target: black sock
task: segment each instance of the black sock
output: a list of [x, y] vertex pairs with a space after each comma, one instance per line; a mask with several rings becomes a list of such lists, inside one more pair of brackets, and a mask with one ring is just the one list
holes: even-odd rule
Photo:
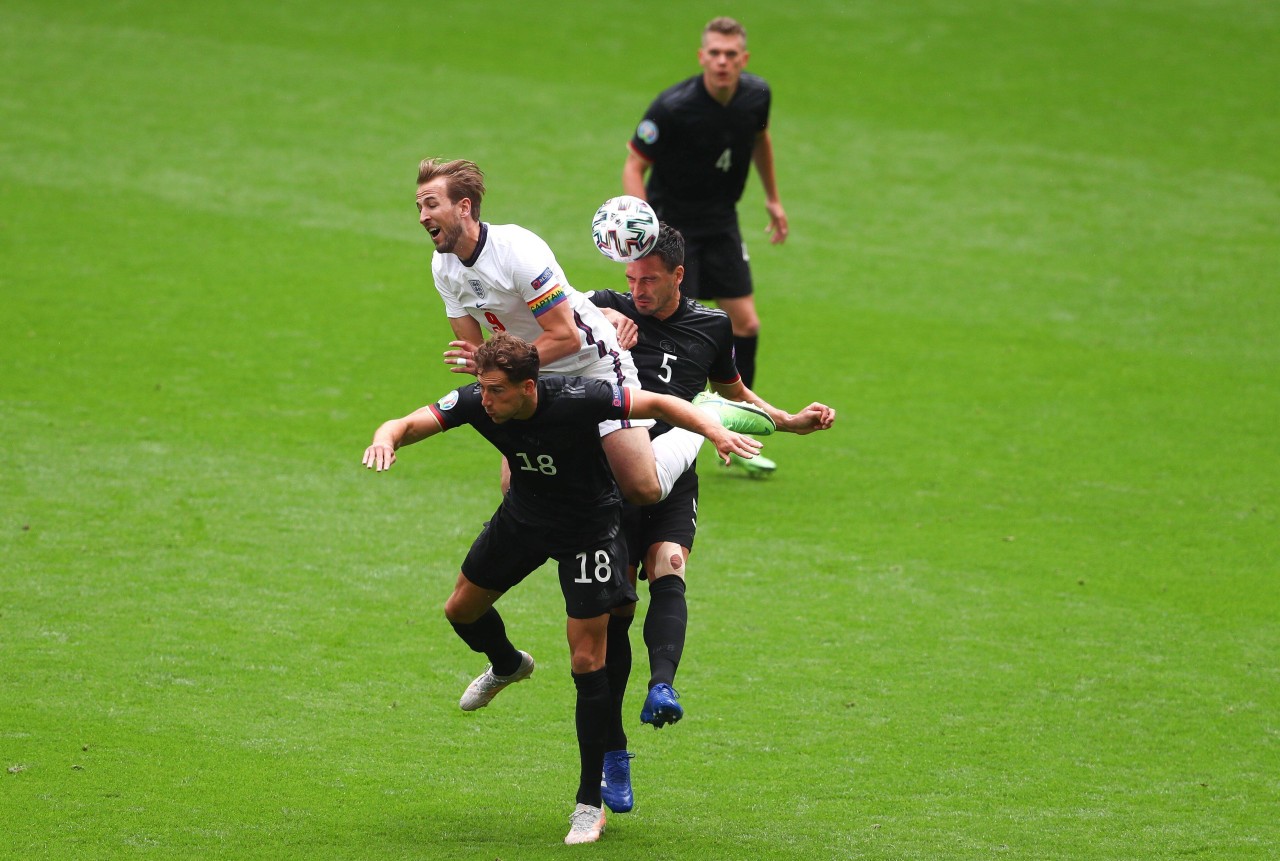
[[650, 687], [660, 683], [673, 684], [685, 641], [688, 613], [685, 595], [686, 585], [682, 577], [669, 575], [650, 581], [650, 604], [644, 626], [644, 639], [649, 652], [651, 670]]
[[622, 710], [625, 692], [633, 662], [631, 645], [629, 637], [629, 629], [634, 620], [634, 616], [611, 615], [608, 626], [606, 670], [609, 680], [611, 699], [611, 712], [605, 747], [605, 751], [626, 750], [627, 738], [623, 725]]
[[754, 389], [754, 384], [758, 336], [739, 336], [735, 335], [733, 339], [736, 358], [736, 363], [744, 385], [749, 389]]
[[492, 607], [473, 623], [466, 624], [450, 622], [458, 636], [473, 650], [486, 655], [492, 665], [492, 671], [495, 675], [504, 676], [514, 673], [520, 668], [521, 657], [506, 635], [504, 623], [496, 608]]
[[572, 675], [577, 692], [575, 718], [580, 757], [580, 782], [576, 799], [577, 803], [598, 807], [602, 806], [601, 781], [605, 748], [605, 738], [610, 708], [610, 692], [607, 672], [604, 668], [591, 672]]

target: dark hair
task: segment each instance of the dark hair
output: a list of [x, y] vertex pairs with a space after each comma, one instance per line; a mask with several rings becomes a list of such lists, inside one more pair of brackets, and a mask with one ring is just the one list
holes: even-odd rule
[[501, 332], [496, 334], [474, 353], [477, 374], [498, 370], [502, 371], [512, 383], [517, 383], [527, 380], [537, 380], [540, 368], [540, 361], [537, 348], [516, 336]]
[[684, 264], [685, 256], [685, 241], [683, 235], [676, 229], [664, 222], [660, 222], [659, 234], [655, 246], [644, 256], [660, 258], [668, 272], [674, 272], [676, 268]]
[[479, 221], [481, 202], [485, 192], [484, 175], [475, 163], [460, 159], [448, 161], [440, 158], [427, 158], [420, 162], [417, 181], [419, 186], [438, 177], [445, 177], [447, 191], [450, 201], [455, 204], [464, 198], [470, 199], [474, 218]]

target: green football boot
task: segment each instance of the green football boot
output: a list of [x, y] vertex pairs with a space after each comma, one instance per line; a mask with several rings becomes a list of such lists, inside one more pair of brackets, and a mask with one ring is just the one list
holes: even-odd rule
[[730, 453], [731, 465], [742, 468], [750, 478], [759, 479], [773, 474], [777, 468], [776, 463], [769, 459], [759, 455], [749, 459]]
[[693, 405], [714, 413], [725, 428], [738, 433], [762, 436], [772, 434], [776, 429], [775, 422], [766, 411], [752, 404], [728, 400], [709, 391], [704, 391], [695, 396], [692, 401]]

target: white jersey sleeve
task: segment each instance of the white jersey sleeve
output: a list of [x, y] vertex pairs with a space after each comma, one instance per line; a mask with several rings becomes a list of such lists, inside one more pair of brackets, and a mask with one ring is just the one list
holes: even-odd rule
[[462, 303], [463, 288], [458, 278], [453, 275], [445, 264], [445, 257], [435, 252], [432, 259], [432, 273], [435, 286], [443, 302], [446, 316], [452, 318], [468, 316], [468, 312]]

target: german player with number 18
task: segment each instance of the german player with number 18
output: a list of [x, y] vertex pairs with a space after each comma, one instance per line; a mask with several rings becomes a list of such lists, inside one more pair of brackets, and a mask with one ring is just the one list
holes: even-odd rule
[[659, 419], [710, 439], [724, 461], [732, 453], [751, 458], [760, 448], [759, 442], [723, 427], [716, 411], [696, 407], [677, 398], [583, 377], [539, 376], [538, 350], [514, 336], [500, 332], [473, 353], [478, 382], [459, 388], [408, 415], [382, 423], [362, 456], [364, 466], [382, 473], [395, 463], [397, 449], [468, 423], [512, 463], [511, 487], [467, 554], [444, 612], [459, 637], [474, 651], [484, 653], [491, 663], [463, 693], [459, 706], [466, 712], [485, 707], [501, 690], [532, 675], [535, 665], [532, 656], [513, 647], [494, 603], [550, 558], [557, 562], [566, 609], [572, 672], [577, 694], [575, 718], [580, 755], [580, 780], [567, 843], [595, 842], [605, 829], [600, 782], [606, 734], [613, 706], [605, 664], [608, 620], [611, 609], [636, 601], [626, 574], [626, 546], [620, 523], [622, 501], [601, 449], [598, 422], [634, 418]]

